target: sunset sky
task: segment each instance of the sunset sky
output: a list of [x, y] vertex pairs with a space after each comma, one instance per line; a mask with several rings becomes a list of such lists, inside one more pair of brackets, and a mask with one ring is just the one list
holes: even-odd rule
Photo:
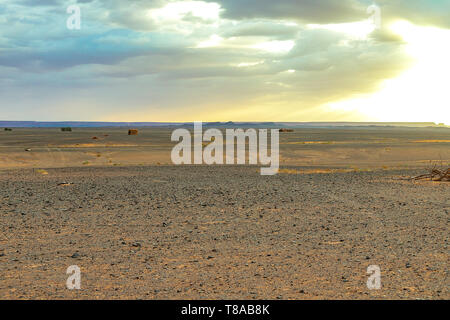
[[[450, 123], [450, 0], [216, 0], [192, 1], [149, 0], [0, 0], [0, 120], [159, 121], [426, 121]], [[79, 5], [81, 12], [81, 30], [69, 30], [65, 23], [71, 15], [66, 9], [73, 4]], [[373, 4], [380, 8], [378, 16]]]

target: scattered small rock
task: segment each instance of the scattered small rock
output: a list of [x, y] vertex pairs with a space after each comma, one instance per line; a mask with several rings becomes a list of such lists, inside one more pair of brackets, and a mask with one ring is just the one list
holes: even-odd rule
[[62, 182], [57, 184], [59, 186], [68, 186], [74, 184], [72, 183], [66, 182]]

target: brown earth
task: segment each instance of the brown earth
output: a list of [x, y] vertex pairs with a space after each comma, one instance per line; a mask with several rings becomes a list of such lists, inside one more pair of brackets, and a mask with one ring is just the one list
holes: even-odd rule
[[[170, 129], [139, 129], [139, 136], [128, 136], [125, 129], [74, 129], [73, 133], [53, 129], [18, 129], [0, 134], [0, 239], [0, 298], [5, 299], [106, 299], [365, 299], [369, 298], [402, 299], [449, 299], [448, 252], [450, 182], [414, 182], [397, 179], [422, 173], [429, 160], [449, 161], [449, 145], [442, 130], [363, 130], [333, 131], [307, 130], [280, 136], [282, 167], [277, 176], [261, 176], [256, 166], [170, 166]], [[78, 264], [82, 273], [81, 290], [66, 290], [66, 268]], [[368, 265], [378, 265], [381, 270], [382, 290], [369, 290], [366, 285]]]

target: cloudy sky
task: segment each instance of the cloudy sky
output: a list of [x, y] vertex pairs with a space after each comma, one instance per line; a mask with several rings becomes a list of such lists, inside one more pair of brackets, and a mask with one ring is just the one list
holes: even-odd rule
[[[430, 121], [450, 123], [449, 76], [450, 72], [450, 0], [271, 0], [212, 0], [196, 1], [140, 0], [0, 0], [0, 120], [182, 121]], [[81, 14], [81, 29], [68, 29], [67, 22], [73, 15], [66, 11], [71, 4], [79, 6]]]

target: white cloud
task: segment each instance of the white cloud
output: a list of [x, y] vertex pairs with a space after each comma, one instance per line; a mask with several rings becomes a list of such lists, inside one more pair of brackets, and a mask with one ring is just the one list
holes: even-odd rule
[[159, 23], [175, 22], [183, 19], [186, 15], [190, 15], [196, 17], [206, 20], [218, 20], [220, 14], [221, 8], [219, 4], [215, 3], [209, 3], [201, 1], [179, 1], [175, 2], [171, 2], [161, 8], [149, 10], [148, 15], [153, 19]]
[[209, 39], [199, 42], [197, 46], [195, 47], [199, 48], [202, 48], [215, 47], [220, 45], [224, 39], [221, 37], [215, 34], [212, 34]]
[[[77, 110], [64, 110], [78, 104], [97, 106], [95, 117], [103, 115], [109, 119], [126, 113], [151, 116], [155, 120], [174, 120], [166, 117], [183, 117], [189, 109], [189, 116], [199, 115], [213, 105], [215, 114], [230, 118], [234, 114], [258, 120], [253, 116], [267, 115], [268, 119], [317, 120], [321, 117], [331, 118], [342, 110], [338, 108], [332, 111], [323, 107], [327, 103], [349, 99], [357, 95], [368, 95], [378, 90], [387, 79], [395, 78], [410, 66], [401, 41], [388, 39], [392, 32], [383, 28], [381, 37], [366, 20], [365, 4], [361, 9], [357, 0], [334, 1], [322, 0], [177, 1], [151, 0], [110, 1], [96, 0], [82, 5], [83, 28], [78, 32], [69, 32], [65, 27], [66, 16], [62, 2], [46, 1], [47, 5], [37, 5], [39, 1], [28, 1], [28, 6], [19, 5], [13, 1], [7, 1], [0, 11], [7, 23], [0, 28], [0, 76], [1, 84], [0, 109], [14, 105], [8, 116], [18, 119], [24, 114], [57, 120], [67, 114], [76, 114]], [[415, 45], [410, 41], [406, 48], [414, 51], [437, 64], [443, 59], [433, 59], [424, 42]], [[438, 52], [443, 45], [433, 41], [432, 49]], [[434, 79], [427, 84], [440, 88]], [[80, 111], [79, 119], [87, 119], [84, 114]], [[64, 105], [64, 101], [71, 99], [71, 104]], [[443, 102], [449, 101], [443, 96], [439, 96]]]
[[308, 24], [307, 27], [311, 29], [324, 29], [338, 32], [343, 33], [348, 36], [352, 39], [357, 39], [362, 40], [367, 39], [368, 35], [374, 31], [376, 27], [371, 21], [367, 20], [353, 22], [349, 23], [333, 24], [325, 24], [321, 25], [317, 24]]
[[258, 49], [272, 53], [287, 53], [292, 50], [295, 44], [295, 41], [291, 40], [286, 40], [284, 41], [271, 41], [263, 42], [253, 45], [252, 48], [254, 48]]

